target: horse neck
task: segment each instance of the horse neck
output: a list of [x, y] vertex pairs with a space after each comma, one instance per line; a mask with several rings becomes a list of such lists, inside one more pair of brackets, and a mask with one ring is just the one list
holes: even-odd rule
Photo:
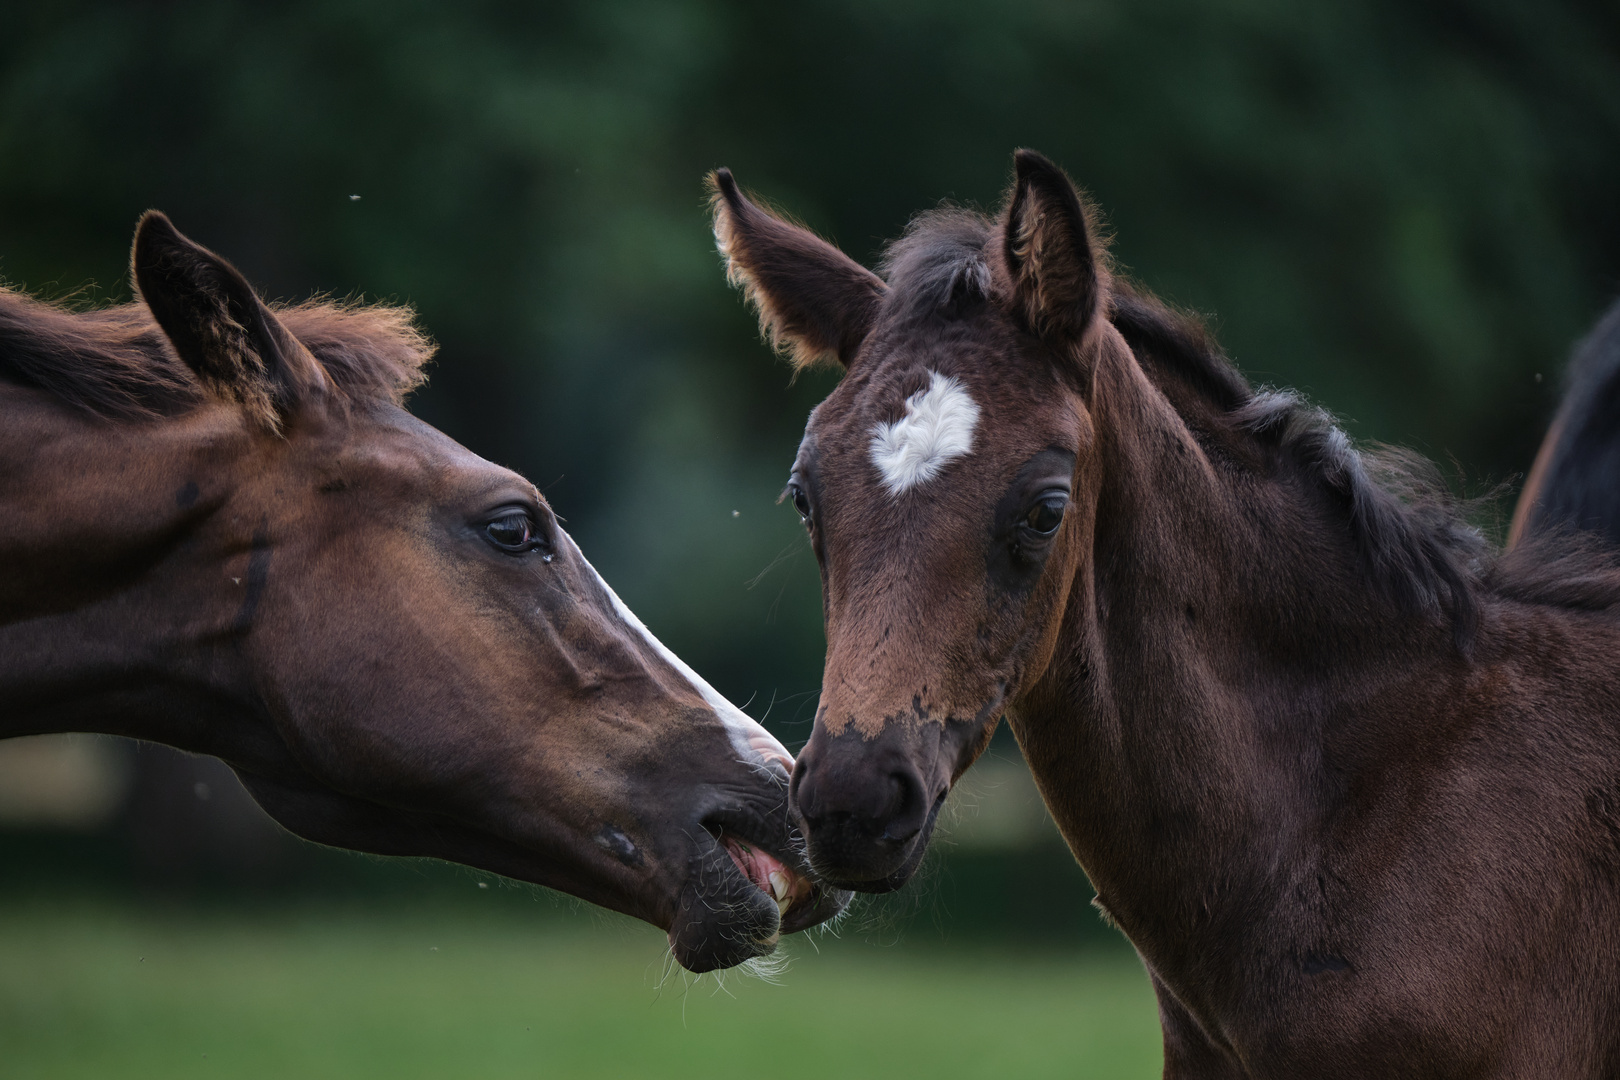
[[1335, 799], [1357, 769], [1378, 767], [1395, 749], [1366, 708], [1451, 647], [1449, 635], [1429, 620], [1402, 615], [1363, 584], [1351, 539], [1324, 528], [1324, 514], [1281, 481], [1235, 487], [1210, 461], [1179, 415], [1122, 346], [1099, 360], [1091, 406], [1097, 437], [1098, 492], [1089, 556], [1075, 578], [1060, 648], [1040, 683], [1012, 709], [1012, 722], [1056, 821], [1120, 926], [1162, 972], [1204, 963], [1265, 925], [1264, 913], [1310, 863]]
[[219, 521], [252, 442], [234, 409], [211, 405], [177, 418], [137, 422], [104, 422], [87, 419], [32, 391], [0, 386], [0, 459], [8, 463], [0, 491], [0, 730], [0, 737], [67, 731], [90, 731], [139, 737], [200, 751], [214, 751], [220, 731], [214, 720], [236, 708], [250, 709], [253, 697], [240, 647], [241, 612], [252, 586], [253, 539], [250, 525], [240, 538]]

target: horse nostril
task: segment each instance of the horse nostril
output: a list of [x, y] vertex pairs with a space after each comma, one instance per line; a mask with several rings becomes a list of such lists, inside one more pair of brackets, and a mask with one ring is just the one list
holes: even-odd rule
[[790, 805], [798, 809], [802, 815], [803, 808], [800, 802], [801, 787], [806, 771], [801, 760], [791, 772], [789, 784], [789, 799]]
[[930, 806], [919, 776], [907, 769], [890, 772], [889, 779], [893, 793], [890, 812], [881, 839], [893, 842], [906, 842], [918, 834], [927, 818]]
[[807, 754], [802, 754], [792, 771], [789, 783], [789, 805], [805, 823], [821, 820], [822, 816], [817, 780], [812, 774], [814, 767]]

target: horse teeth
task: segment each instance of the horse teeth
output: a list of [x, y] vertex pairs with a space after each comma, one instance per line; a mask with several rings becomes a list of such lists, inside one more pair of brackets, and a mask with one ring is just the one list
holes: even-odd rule
[[770, 871], [769, 878], [774, 898], [782, 910], [786, 910], [786, 904], [791, 892], [791, 883], [786, 874], [779, 871]]

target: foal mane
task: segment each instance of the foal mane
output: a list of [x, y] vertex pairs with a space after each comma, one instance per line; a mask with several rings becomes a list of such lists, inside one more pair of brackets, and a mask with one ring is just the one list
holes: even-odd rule
[[[144, 304], [132, 302], [87, 310], [41, 300], [0, 285], [0, 379], [44, 390], [72, 407], [104, 419], [135, 420], [174, 415], [198, 406], [207, 396], [200, 381], [176, 353]], [[414, 312], [407, 307], [321, 299], [270, 305], [272, 311], [317, 360], [339, 390], [350, 397], [383, 400], [398, 404], [425, 380], [424, 368], [436, 345], [414, 322]]]
[[1293, 391], [1252, 387], [1226, 356], [1197, 317], [1174, 310], [1155, 297], [1128, 284], [1117, 283], [1108, 317], [1134, 352], [1150, 354], [1217, 409], [1233, 434], [1264, 446], [1315, 481], [1345, 508], [1349, 530], [1371, 578], [1390, 598], [1408, 610], [1450, 613], [1457, 646], [1466, 650], [1473, 640], [1479, 617], [1478, 589], [1486, 569], [1488, 546], [1482, 534], [1464, 519], [1461, 507], [1430, 460], [1405, 449], [1380, 445], [1359, 450], [1327, 411], [1311, 405]]
[[[1464, 520], [1463, 508], [1432, 463], [1417, 453], [1387, 445], [1358, 449], [1330, 415], [1292, 392], [1250, 386], [1197, 317], [1175, 310], [1146, 291], [1116, 276], [1107, 316], [1134, 352], [1147, 354], [1211, 406], [1233, 437], [1257, 444], [1294, 465], [1344, 507], [1347, 526], [1372, 580], [1394, 601], [1409, 610], [1450, 614], [1456, 644], [1466, 652], [1477, 630], [1482, 593], [1525, 602], [1597, 610], [1620, 607], [1620, 569], [1613, 555], [1595, 545], [1553, 536], [1496, 557], [1479, 530]], [[909, 319], [952, 307], [966, 290], [985, 281], [985, 250], [996, 224], [982, 214], [949, 207], [918, 215], [903, 235], [886, 248], [879, 268], [892, 290], [885, 307]]]

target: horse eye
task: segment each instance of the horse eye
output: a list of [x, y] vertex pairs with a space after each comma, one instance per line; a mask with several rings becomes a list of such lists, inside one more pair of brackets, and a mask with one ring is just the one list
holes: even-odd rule
[[1063, 495], [1047, 495], [1031, 508], [1024, 521], [1025, 526], [1037, 535], [1048, 536], [1054, 534], [1061, 523], [1068, 500]]
[[509, 511], [489, 522], [485, 528], [485, 534], [496, 547], [509, 552], [524, 552], [534, 546], [533, 523], [528, 513], [524, 511]]
[[809, 525], [811, 518], [811, 509], [807, 495], [798, 485], [792, 483], [789, 487], [789, 493], [795, 508], [804, 524]]

